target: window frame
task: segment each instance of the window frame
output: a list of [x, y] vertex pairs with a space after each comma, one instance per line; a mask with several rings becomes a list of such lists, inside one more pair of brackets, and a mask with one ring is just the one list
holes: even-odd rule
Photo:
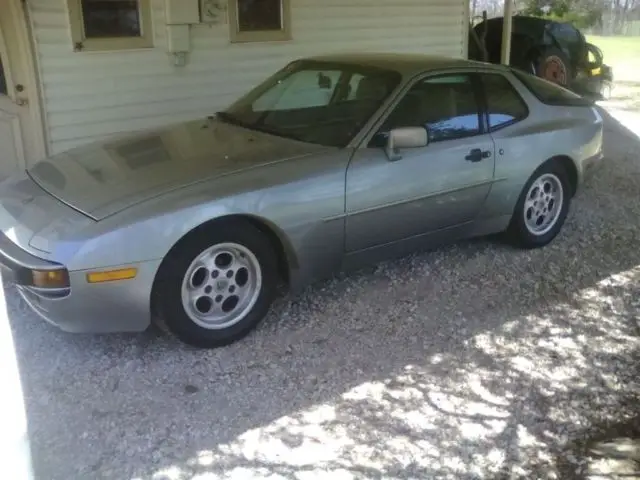
[[70, 23], [72, 41], [74, 51], [78, 52], [83, 51], [105, 51], [153, 48], [153, 28], [151, 4], [151, 0], [137, 0], [140, 23], [141, 36], [132, 37], [117, 37], [87, 38], [85, 34], [84, 19], [81, 0], [67, 0], [67, 4]]
[[[526, 120], [531, 114], [529, 106], [516, 87], [513, 83], [507, 76], [500, 72], [483, 71], [477, 73], [480, 84], [483, 115], [487, 133], [494, 133]], [[497, 127], [492, 127], [490, 123], [490, 117], [486, 85], [484, 81], [484, 77], [489, 75], [496, 75], [502, 77], [509, 85], [512, 92], [517, 96], [521, 103], [525, 108], [526, 113], [523, 117], [512, 120], [508, 122], [504, 123]]]
[[277, 0], [280, 2], [282, 25], [281, 30], [266, 30], [243, 32], [239, 31], [239, 16], [238, 12], [239, 4], [239, 0], [228, 0], [228, 19], [230, 39], [230, 43], [249, 43], [272, 42], [280, 42], [292, 40], [291, 18], [291, 0]]
[[488, 122], [486, 116], [486, 110], [483, 101], [484, 97], [478, 71], [468, 70], [453, 69], [451, 70], [440, 70], [433, 72], [428, 72], [417, 75], [407, 82], [387, 106], [365, 139], [364, 145], [368, 148], [380, 148], [376, 140], [382, 132], [380, 130], [388, 118], [406, 95], [409, 93], [414, 86], [423, 81], [445, 77], [450, 77], [463, 75], [470, 78], [474, 95], [478, 110], [478, 119], [479, 129], [478, 133], [454, 138], [433, 141], [429, 138], [429, 145], [433, 143], [441, 143], [467, 139], [477, 137], [488, 133]]

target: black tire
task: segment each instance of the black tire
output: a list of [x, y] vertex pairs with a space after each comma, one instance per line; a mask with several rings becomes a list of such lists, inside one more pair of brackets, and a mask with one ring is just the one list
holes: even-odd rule
[[[173, 248], [162, 263], [155, 280], [151, 298], [151, 306], [153, 321], [161, 329], [175, 336], [184, 343], [199, 348], [215, 348], [229, 345], [247, 336], [267, 314], [275, 296], [278, 277], [277, 258], [270, 241], [263, 232], [246, 222], [236, 220], [201, 227], [190, 233]], [[190, 265], [199, 254], [216, 245], [230, 242], [242, 246], [250, 251], [258, 261], [262, 277], [261, 287], [256, 301], [246, 315], [229, 327], [217, 329], [211, 329], [198, 325], [184, 309], [181, 292], [183, 279]]]
[[[508, 238], [517, 246], [528, 249], [539, 248], [548, 244], [557, 236], [565, 222], [571, 202], [572, 190], [566, 170], [559, 162], [553, 161], [549, 161], [538, 168], [526, 183], [519, 197], [509, 226], [507, 232]], [[551, 174], [558, 179], [563, 190], [563, 199], [558, 216], [550, 230], [544, 234], [538, 235], [531, 232], [526, 226], [525, 211], [524, 207], [527, 200], [527, 196], [533, 184], [544, 175]]]
[[[555, 47], [547, 47], [538, 57], [535, 66], [536, 75], [541, 78], [551, 81], [560, 85], [566, 87], [570, 84], [574, 76], [573, 68], [567, 55], [559, 49]], [[553, 69], [549, 68], [549, 66], [556, 66], [560, 69], [564, 70], [564, 75], [560, 75], [559, 73], [552, 73]]]

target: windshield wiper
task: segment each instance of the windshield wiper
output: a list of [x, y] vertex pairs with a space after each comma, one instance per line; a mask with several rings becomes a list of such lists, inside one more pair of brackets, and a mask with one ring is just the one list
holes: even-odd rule
[[247, 128], [251, 128], [251, 124], [244, 122], [228, 112], [221, 111], [215, 113], [215, 117], [220, 119], [225, 122]]
[[216, 112], [216, 117], [221, 119], [222, 121], [252, 130], [298, 141], [304, 141], [297, 135], [286, 132], [259, 124], [242, 121], [235, 116], [227, 112], [222, 111], [220, 112]]

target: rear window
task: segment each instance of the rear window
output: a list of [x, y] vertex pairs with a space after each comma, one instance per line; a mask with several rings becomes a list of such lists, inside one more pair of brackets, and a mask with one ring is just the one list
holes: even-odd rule
[[527, 73], [512, 69], [512, 73], [542, 102], [548, 105], [561, 106], [592, 106], [593, 102], [558, 85]]

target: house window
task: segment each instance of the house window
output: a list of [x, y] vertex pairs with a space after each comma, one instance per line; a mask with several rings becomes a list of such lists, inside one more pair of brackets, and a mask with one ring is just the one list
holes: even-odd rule
[[229, 0], [229, 19], [232, 42], [252, 42], [283, 41], [291, 39], [290, 18], [290, 0]]
[[74, 49], [78, 51], [89, 50], [114, 50], [151, 47], [152, 42], [150, 0], [68, 0]]

